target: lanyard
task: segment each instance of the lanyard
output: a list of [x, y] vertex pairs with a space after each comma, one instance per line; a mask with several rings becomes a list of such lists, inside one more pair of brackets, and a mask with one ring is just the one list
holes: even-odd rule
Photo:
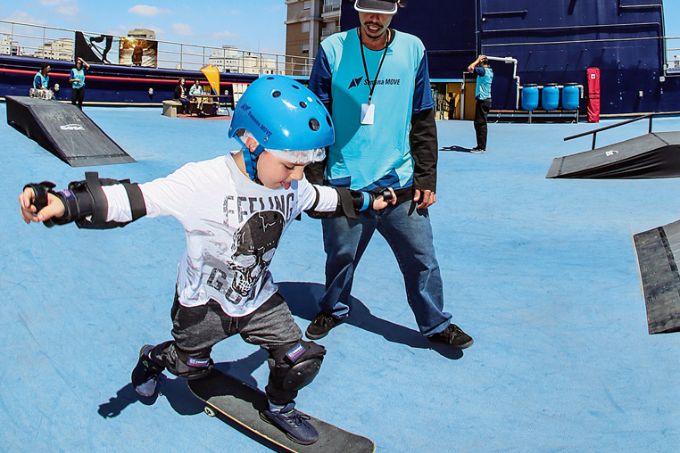
[[[375, 77], [371, 85], [370, 92], [369, 90], [368, 104], [372, 103], [371, 102], [372, 96], [375, 89], [379, 74], [385, 58], [388, 49], [390, 37], [390, 31], [388, 28], [387, 33], [387, 37], [383, 54], [380, 61]], [[370, 81], [368, 70], [363, 47], [363, 44], [361, 40], [361, 30], [359, 27], [359, 38], [362, 60], [365, 72], [366, 80]]]

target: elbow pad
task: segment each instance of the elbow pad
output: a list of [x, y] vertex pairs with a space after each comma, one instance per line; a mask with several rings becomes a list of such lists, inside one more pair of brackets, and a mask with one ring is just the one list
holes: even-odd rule
[[[64, 216], [58, 219], [51, 219], [43, 223], [48, 227], [75, 222], [79, 228], [92, 229], [108, 229], [124, 226], [147, 214], [142, 191], [136, 183], [130, 183], [130, 180], [100, 179], [97, 172], [85, 172], [86, 179], [82, 181], [75, 181], [68, 184], [68, 189], [57, 192], [48, 190], [60, 199], [65, 207]], [[108, 202], [102, 187], [121, 183], [125, 189], [129, 199], [132, 216], [132, 221], [126, 222], [106, 221], [108, 214]]]

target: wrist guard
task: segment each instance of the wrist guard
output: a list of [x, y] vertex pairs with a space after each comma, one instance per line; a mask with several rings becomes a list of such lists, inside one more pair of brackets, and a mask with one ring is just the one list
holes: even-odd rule
[[[44, 199], [45, 205], [47, 201], [47, 193], [51, 193], [61, 199], [66, 211], [62, 217], [45, 221], [45, 226], [50, 227], [75, 222], [79, 228], [94, 229], [107, 229], [124, 226], [147, 214], [143, 196], [137, 184], [131, 183], [129, 179], [124, 180], [108, 179], [100, 179], [97, 172], [85, 172], [86, 179], [82, 181], [75, 181], [70, 183], [67, 189], [57, 192], [53, 191], [54, 184], [47, 182], [36, 184], [28, 184], [36, 193], [34, 206], [39, 209], [38, 204]], [[108, 214], [108, 203], [102, 187], [121, 183], [126, 190], [130, 204], [132, 215], [132, 220], [128, 222], [122, 222], [106, 221]]]
[[38, 183], [29, 183], [24, 186], [23, 191], [27, 188], [31, 188], [35, 195], [32, 205], [36, 207], [36, 212], [38, 212], [44, 208], [48, 204], [48, 200], [47, 193], [55, 193], [51, 190], [55, 188], [55, 184], [49, 181], [45, 181]]

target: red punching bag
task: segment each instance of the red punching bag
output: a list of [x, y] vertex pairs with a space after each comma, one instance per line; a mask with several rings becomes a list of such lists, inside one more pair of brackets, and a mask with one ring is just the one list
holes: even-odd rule
[[600, 119], [600, 69], [598, 68], [592, 67], [587, 69], [588, 100], [587, 114], [588, 116], [588, 122], [598, 123]]

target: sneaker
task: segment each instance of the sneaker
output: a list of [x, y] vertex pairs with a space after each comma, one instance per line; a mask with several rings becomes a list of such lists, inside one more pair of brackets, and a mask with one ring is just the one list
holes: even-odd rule
[[470, 150], [471, 153], [484, 153], [485, 151], [485, 149], [481, 148], [477, 146], [471, 149]]
[[150, 397], [154, 395], [156, 391], [159, 377], [164, 368], [150, 359], [149, 354], [154, 347], [153, 345], [144, 345], [140, 351], [140, 356], [136, 366], [132, 372], [131, 379], [132, 384], [136, 392], [141, 396], [146, 397]]
[[284, 408], [279, 411], [263, 410], [260, 414], [261, 419], [268, 423], [276, 426], [284, 432], [288, 438], [297, 443], [304, 445], [309, 445], [314, 443], [318, 440], [319, 436], [317, 431], [312, 424], [308, 422], [309, 416], [296, 410], [293, 403], [288, 403]]
[[451, 324], [443, 331], [428, 337], [430, 341], [447, 344], [455, 347], [461, 349], [467, 348], [473, 344], [474, 340], [455, 324]]
[[306, 337], [312, 340], [316, 340], [324, 337], [328, 334], [330, 330], [343, 322], [342, 320], [324, 312], [320, 312], [311, 322], [306, 331]]

